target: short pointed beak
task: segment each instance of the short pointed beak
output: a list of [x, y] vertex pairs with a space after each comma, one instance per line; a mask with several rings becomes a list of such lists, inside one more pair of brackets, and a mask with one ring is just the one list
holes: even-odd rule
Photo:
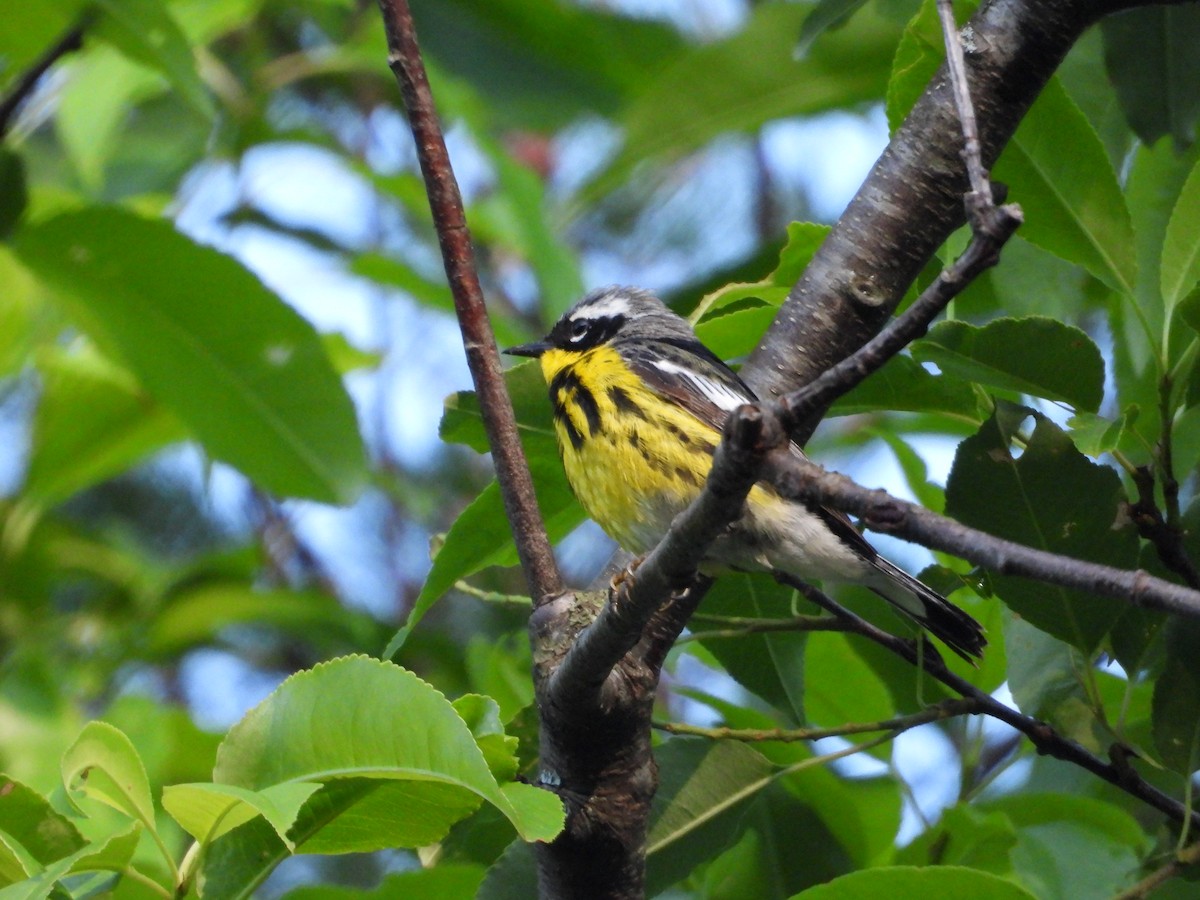
[[538, 358], [552, 346], [547, 341], [538, 341], [505, 349], [502, 352], [508, 355], [520, 356]]

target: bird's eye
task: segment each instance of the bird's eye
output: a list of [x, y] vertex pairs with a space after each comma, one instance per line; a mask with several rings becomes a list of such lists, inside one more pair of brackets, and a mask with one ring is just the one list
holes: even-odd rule
[[571, 328], [570, 337], [571, 341], [578, 341], [585, 337], [589, 330], [589, 322], [581, 319], [574, 322]]

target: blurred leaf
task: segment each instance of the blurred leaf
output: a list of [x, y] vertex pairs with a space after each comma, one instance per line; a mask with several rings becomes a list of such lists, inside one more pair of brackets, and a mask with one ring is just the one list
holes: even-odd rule
[[1099, 350], [1084, 331], [1049, 318], [1031, 316], [1018, 319], [1002, 317], [980, 328], [958, 320], [938, 323], [925, 338], [913, 344], [912, 351], [917, 360], [934, 362], [946, 373], [993, 387], [1061, 401], [1090, 412], [1097, 411], [1103, 395], [1104, 364]]
[[54, 861], [32, 877], [0, 890], [0, 895], [6, 900], [39, 900], [53, 896], [57, 897], [65, 895], [58, 884], [59, 880], [71, 874], [93, 872], [124, 872], [129, 865], [142, 833], [142, 826], [136, 822], [87, 844], [69, 856]]
[[532, 845], [518, 840], [512, 842], [496, 862], [488, 869], [475, 900], [526, 900], [537, 895], [538, 887], [537, 864]]
[[842, 25], [860, 8], [865, 4], [866, 0], [820, 0], [803, 22], [794, 53], [799, 56], [803, 56], [817, 39], [827, 30], [834, 29]]
[[[999, 537], [1065, 556], [1131, 569], [1136, 566], [1137, 538], [1132, 528], [1114, 528], [1125, 495], [1119, 478], [1112, 469], [1091, 463], [1078, 452], [1064, 432], [1040, 415], [1021, 456], [1015, 456], [995, 416], [982, 426], [979, 432], [959, 445], [947, 484], [946, 513], [963, 523]], [[991, 573], [996, 592], [1010, 608], [1036, 626], [1090, 654], [1126, 608], [1121, 601], [1037, 583], [1027, 579]], [[1020, 502], [997, 503], [996, 497], [1020, 498]]]
[[24, 494], [42, 506], [51, 507], [81, 490], [123, 472], [158, 449], [187, 437], [181, 422], [142, 390], [130, 373], [86, 347], [73, 353], [48, 346], [38, 356], [38, 368], [42, 378], [42, 395], [35, 414], [30, 463], [25, 477]]
[[1166, 229], [1164, 237], [1160, 275], [1164, 303], [1168, 312], [1174, 309], [1183, 298], [1189, 295], [1200, 281], [1200, 162], [1192, 170], [1180, 192]]
[[1200, 627], [1192, 619], [1176, 618], [1168, 622], [1166, 633], [1167, 659], [1164, 667], [1155, 684], [1152, 712], [1154, 742], [1164, 762], [1176, 772], [1188, 777], [1200, 767], [1200, 660], [1196, 651], [1200, 637]]
[[104, 722], [94, 721], [87, 724], [75, 742], [65, 753], [61, 765], [63, 782], [71, 798], [86, 797], [109, 806], [149, 828], [154, 829], [155, 814], [146, 772], [135, 748], [120, 730]]
[[32, 5], [24, 0], [0, 0], [0, 20], [6, 24], [0, 31], [0, 82], [7, 93], [9, 82], [49, 48], [75, 23], [78, 14], [88, 0], [59, 0], [53, 3]]
[[261, 283], [231, 258], [194, 243], [163, 221], [146, 220], [116, 208], [96, 208], [62, 215], [22, 230], [17, 253], [37, 274], [63, 292], [77, 320], [104, 344], [114, 345], [148, 389], [191, 427], [212, 455], [236, 466], [270, 491], [331, 502], [349, 502], [361, 489], [366, 479], [366, 457], [349, 398], [332, 368], [313, 327], [263, 287]]
[[[213, 782], [258, 791], [280, 784], [308, 781], [332, 781], [335, 786], [327, 797], [336, 802], [338, 779], [395, 781], [385, 799], [392, 806], [383, 808], [368, 795], [362, 797], [371, 815], [379, 817], [369, 835], [358, 833], [357, 816], [367, 814], [365, 807], [352, 816], [347, 809], [319, 829], [319, 843], [306, 848], [312, 853], [321, 845], [345, 852], [359, 843], [373, 849], [401, 844], [389, 843], [384, 833], [420, 815], [424, 834], [442, 832], [475, 805], [470, 797], [483, 798], [503, 811], [527, 840], [552, 838], [562, 826], [562, 808], [556, 796], [519, 782], [499, 786], [467, 725], [441, 693], [401, 667], [361, 656], [340, 658], [293, 676], [230, 730], [218, 753]], [[355, 795], [359, 789], [351, 784], [344, 789]]]
[[1090, 457], [1097, 458], [1116, 449], [1120, 443], [1127, 427], [1136, 416], [1136, 410], [1128, 409], [1116, 419], [1112, 419], [1086, 412], [1077, 412], [1068, 421], [1070, 437], [1080, 451]]
[[[993, 169], [993, 178], [1009, 186], [1009, 200], [1020, 203], [1026, 216], [1020, 237], [1082, 267], [1113, 289], [1131, 295], [1137, 280], [1137, 262], [1132, 224], [1116, 175], [1096, 132], [1057, 80], [1048, 82]], [[1070, 153], [1063, 153], [1063, 146], [1071, 147]]]
[[[404, 625], [391, 639], [383, 654], [384, 658], [391, 658], [397, 653], [429, 608], [460, 580], [491, 566], [513, 566], [519, 561], [498, 483], [492, 480], [462, 512], [451, 527]], [[553, 459], [530, 457], [529, 462], [538, 502], [550, 540], [554, 542], [563, 538], [586, 518], [570, 489], [556, 455]]]
[[1152, 144], [1165, 135], [1172, 135], [1177, 146], [1188, 146], [1195, 140], [1197, 119], [1200, 115], [1200, 62], [1193, 51], [1200, 43], [1200, 10], [1189, 4], [1176, 7], [1153, 7], [1127, 10], [1104, 18], [1101, 23], [1107, 69], [1130, 125], [1145, 144]]
[[[528, 456], [557, 456], [551, 404], [548, 399], [546, 383], [536, 362], [515, 365], [505, 373], [506, 389], [513, 404], [519, 434]], [[438, 435], [448, 443], [464, 444], [481, 453], [490, 451], [477, 396], [473, 391], [464, 391], [447, 396]]]
[[796, 895], [794, 900], [873, 900], [885, 896], [891, 900], [928, 900], [932, 898], [970, 898], [974, 900], [1031, 900], [1036, 896], [1008, 880], [978, 870], [957, 866], [932, 866], [923, 868], [892, 866], [855, 872], [837, 878], [830, 883], [811, 888]]
[[1010, 853], [1017, 842], [1017, 832], [1011, 820], [1002, 812], [987, 812], [967, 805], [959, 804], [946, 809], [937, 823], [924, 832], [899, 853], [898, 862], [916, 865], [941, 865], [964, 866], [1002, 876], [1010, 876], [1013, 870]]
[[35, 347], [50, 337], [56, 330], [54, 311], [49, 304], [42, 302], [40, 286], [32, 274], [19, 263], [8, 247], [0, 245], [0, 281], [5, 287], [0, 293], [0, 379], [16, 373], [26, 365]]
[[934, 0], [923, 0], [919, 9], [905, 26], [894, 56], [886, 92], [886, 112], [890, 132], [894, 134], [917, 101], [945, 57], [945, 53], [938, 14]]
[[131, 59], [158, 70], [196, 111], [207, 117], [214, 115], [215, 107], [197, 70], [191, 47], [172, 15], [168, 5], [158, 0], [95, 0], [95, 6], [104, 14], [89, 33], [110, 43]]
[[584, 202], [605, 195], [627, 179], [636, 165], [645, 160], [667, 161], [700, 148], [722, 134], [751, 131], [772, 120], [820, 112], [836, 107], [877, 100], [883, 95], [898, 32], [895, 25], [875, 15], [859, 14], [838, 31], [828, 33], [800, 59], [795, 54], [796, 39], [811, 7], [800, 4], [756, 4], [742, 30], [724, 40], [694, 48], [654, 79], [620, 116], [626, 139], [623, 149], [585, 193]]
[[685, 877], [698, 865], [713, 858], [733, 844], [740, 835], [740, 825], [747, 806], [773, 779], [774, 768], [759, 752], [740, 742], [674, 738], [654, 751], [660, 772], [660, 785], [653, 802], [646, 848], [648, 894], [652, 896]]
[[[1118, 893], [1139, 877], [1140, 858], [1149, 845], [1147, 834], [1133, 817], [1115, 804], [1066, 792], [1040, 793], [1024, 792], [987, 802], [980, 808], [1004, 813], [1017, 828], [1018, 841], [1011, 854], [1018, 878], [1040, 900], [1074, 900], [1081, 897], [1108, 897]], [[1087, 865], [1079, 865], [1082, 859], [1087, 859]]]
[[214, 641], [224, 629], [239, 625], [258, 625], [280, 629], [300, 639], [328, 642], [338, 641], [355, 648], [367, 646], [376, 637], [377, 627], [367, 615], [346, 608], [334, 598], [315, 590], [259, 589], [240, 581], [216, 581], [188, 587], [168, 599], [149, 627], [146, 637], [146, 652], [153, 658], [167, 659], [195, 646]]
[[327, 885], [307, 885], [292, 889], [284, 895], [284, 900], [369, 900], [373, 898], [399, 900], [403, 898], [436, 898], [440, 900], [473, 900], [485, 874], [483, 866], [439, 863], [435, 867], [386, 875], [376, 888], [365, 891], [361, 888]]
[[554, 0], [417, 0], [412, 7], [423, 50], [441, 67], [474, 84], [508, 124], [537, 129], [560, 127], [587, 110], [611, 115], [628, 97], [636, 95], [653, 74], [677, 56], [683, 44], [678, 34], [667, 26]]
[[84, 185], [95, 193], [104, 185], [105, 172], [115, 150], [130, 112], [141, 101], [162, 91], [162, 84], [153, 72], [129, 60], [110, 47], [99, 46], [90, 48], [72, 63], [72, 78], [63, 86], [55, 121], [57, 132], [64, 149]]
[[518, 767], [516, 752], [519, 738], [505, 734], [498, 704], [490, 697], [478, 694], [466, 694], [453, 701], [452, 705], [459, 716], [468, 726], [487, 762], [490, 771], [499, 781], [510, 781], [516, 778]]

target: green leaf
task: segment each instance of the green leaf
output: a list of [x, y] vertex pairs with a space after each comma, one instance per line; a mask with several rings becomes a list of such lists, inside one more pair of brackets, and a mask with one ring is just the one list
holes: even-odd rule
[[1173, 310], [1180, 301], [1191, 293], [1200, 280], [1200, 163], [1196, 164], [1180, 192], [1164, 234], [1160, 274], [1163, 299], [1168, 311]]
[[[1038, 415], [1035, 428], [1019, 458], [1014, 454], [996, 416], [983, 425], [979, 432], [959, 445], [947, 484], [946, 512], [961, 522], [1000, 537], [1045, 551], [1122, 568], [1136, 568], [1137, 538], [1132, 527], [1116, 528], [1125, 500], [1120, 479], [1112, 469], [1091, 463], [1075, 449], [1065, 432]], [[991, 573], [994, 589], [1008, 607], [1031, 623], [1090, 655], [1127, 606], [1118, 600], [1036, 583], [1031, 580]], [[1013, 502], [997, 503], [996, 497], [1015, 498]]]
[[[473, 806], [472, 797], [485, 799], [502, 811], [526, 840], [551, 839], [562, 826], [562, 807], [556, 796], [522, 783], [497, 784], [469, 728], [442, 694], [406, 670], [379, 660], [357, 656], [337, 659], [293, 676], [230, 730], [218, 753], [213, 782], [258, 791], [285, 783], [349, 780], [392, 782], [382, 803], [365, 797], [357, 806], [370, 806], [370, 815], [379, 817], [373, 834], [364, 836], [354, 830], [360, 826], [345, 811], [319, 831], [321, 843], [346, 849], [366, 842], [379, 847], [379, 833], [420, 813], [426, 833], [443, 832]], [[439, 810], [438, 802], [456, 799], [458, 806]]]
[[660, 785], [653, 802], [646, 848], [648, 893], [652, 895], [687, 876], [696, 866], [716, 856], [735, 843], [741, 832], [740, 823], [747, 806], [773, 780], [774, 768], [761, 754], [747, 745], [739, 742], [676, 738], [668, 741], [654, 752], [660, 773]]
[[78, 321], [103, 345], [114, 347], [149, 391], [188, 425], [212, 455], [236, 466], [269, 491], [330, 502], [348, 502], [360, 491], [366, 480], [366, 458], [350, 400], [311, 325], [278, 299], [236, 261], [181, 235], [167, 221], [149, 220], [115, 208], [93, 208], [62, 215], [22, 230], [16, 247], [22, 261], [61, 292]]
[[[1149, 844], [1146, 832], [1131, 815], [1112, 803], [1068, 792], [1036, 793], [1026, 791], [982, 804], [982, 810], [1004, 813], [1017, 828], [1018, 841], [1011, 854], [1018, 878], [1041, 900], [1074, 900], [1081, 897], [1111, 897], [1139, 877], [1140, 861]], [[1080, 865], [1080, 859], [1087, 859], [1087, 865]]]
[[185, 36], [172, 16], [168, 6], [157, 0], [95, 0], [95, 5], [104, 14], [91, 31], [95, 36], [107, 41], [133, 60], [158, 70], [193, 108], [206, 117], [214, 116], [215, 107], [198, 72], [192, 50]]
[[[563, 126], [585, 112], [611, 114], [629, 97], [636, 95], [657, 71], [676, 57], [684, 44], [676, 30], [661, 23], [635, 20], [612, 12], [549, 0], [421, 0], [413, 5], [423, 51], [442, 68], [471, 83], [509, 124], [541, 130]], [[446, 79], [435, 79], [434, 94], [441, 97]]]
[[84, 846], [84, 840], [70, 820], [53, 809], [45, 798], [27, 786], [6, 776], [0, 775], [0, 834], [7, 840], [15, 841], [24, 852], [43, 866], [74, 853]]
[[1178, 618], [1168, 622], [1166, 634], [1167, 660], [1155, 683], [1152, 705], [1152, 714], [1154, 742], [1165, 764], [1178, 773], [1188, 777], [1200, 767], [1200, 664], [1196, 650], [1200, 636], [1200, 628], [1193, 620]]
[[386, 876], [373, 891], [364, 892], [361, 888], [329, 885], [308, 885], [290, 890], [284, 896], [284, 900], [358, 900], [394, 898], [398, 900], [402, 898], [436, 898], [440, 900], [473, 900], [485, 874], [485, 868], [477, 865], [451, 864], [439, 862], [435, 867], [395, 873]]
[[[702, 639], [703, 645], [738, 683], [774, 706], [796, 725], [804, 721], [805, 666], [804, 661], [807, 633], [798, 631], [744, 635], [734, 639], [722, 638]], [[765, 577], [731, 572], [720, 577], [706, 596], [703, 611], [710, 614], [757, 618], [786, 618], [792, 615], [792, 590]]]
[[317, 591], [257, 590], [242, 581], [216, 581], [189, 587], [172, 596], [164, 607], [153, 619], [148, 629], [146, 651], [151, 657], [167, 658], [199, 644], [214, 641], [222, 630], [231, 626], [256, 624], [278, 628], [302, 639], [323, 641], [332, 640], [353, 645], [365, 645], [376, 638], [377, 629], [370, 617], [348, 609], [332, 597]]
[[944, 811], [940, 820], [934, 827], [928, 829], [900, 852], [898, 862], [917, 865], [945, 865], [964, 866], [1002, 876], [1009, 876], [1012, 872], [1011, 852], [1017, 841], [1017, 831], [1008, 816], [1000, 812], [985, 812], [968, 805], [956, 805]]
[[194, 838], [203, 845], [209, 844], [223, 835], [259, 816], [266, 820], [290, 849], [295, 849], [287, 835], [304, 804], [323, 785], [310, 782], [288, 782], [267, 787], [260, 791], [252, 791], [228, 785], [199, 783], [168, 786], [163, 791], [163, 805], [167, 812]]
[[532, 846], [522, 841], [513, 841], [504, 852], [488, 870], [475, 900], [525, 900], [537, 896], [538, 886], [537, 863]]
[[[896, 712], [889, 690], [879, 677], [855, 652], [843, 634], [829, 634], [807, 643], [805, 650], [805, 709], [808, 725], [835, 727], [848, 723], [880, 721], [892, 717]], [[884, 759], [890, 758], [891, 746], [881, 745], [872, 752]], [[878, 734], [847, 736], [851, 742], [862, 742], [875, 738]]]
[[[910, 356], [895, 356], [855, 388], [835, 401], [830, 411], [831, 416], [849, 415], [886, 410], [941, 413], [972, 423], [980, 422], [980, 404], [975, 392], [959, 370], [949, 367], [944, 375], [933, 375]], [[917, 345], [913, 345], [914, 355], [922, 355]]]
[[[61, 879], [72, 874], [94, 872], [124, 872], [129, 865], [142, 834], [142, 825], [130, 822], [126, 827], [84, 846], [71, 855], [55, 861], [30, 878], [0, 889], [0, 900], [41, 900], [52, 895]], [[53, 894], [57, 897], [63, 894]]]
[[1174, 7], [1152, 7], [1127, 10], [1101, 20], [1106, 66], [1129, 124], [1145, 144], [1152, 144], [1164, 135], [1172, 135], [1177, 146], [1189, 146], [1196, 139], [1196, 124], [1200, 114], [1200, 63], [1193, 49], [1200, 44], [1200, 10], [1190, 4]]
[[62, 779], [73, 802], [77, 798], [86, 797], [112, 807], [152, 830], [155, 826], [155, 813], [146, 772], [137, 751], [122, 731], [102, 721], [92, 721], [85, 726], [76, 740], [64, 755], [61, 765]]
[[932, 898], [984, 900], [1033, 900], [1034, 895], [1012, 882], [991, 874], [959, 866], [932, 866], [923, 868], [890, 866], [855, 872], [839, 877], [828, 883], [805, 890], [795, 896], [794, 900], [874, 900], [883, 896], [893, 900], [928, 900]]
[[994, 178], [1009, 185], [1009, 199], [1021, 204], [1026, 217], [1020, 237], [1080, 266], [1118, 292], [1132, 294], [1138, 277], [1133, 228], [1126, 204], [1108, 155], [1096, 132], [1057, 80], [1048, 82], [993, 169]]
[[1096, 412], [1103, 396], [1104, 364], [1099, 350], [1084, 331], [1049, 318], [1031, 316], [1018, 319], [1001, 318], [980, 328], [958, 320], [938, 323], [925, 339], [914, 343], [912, 351], [916, 359], [936, 363], [945, 373], [993, 387], [1064, 402], [1090, 412]]
[[44, 507], [54, 506], [79, 491], [121, 473], [156, 450], [186, 437], [186, 431], [178, 420], [143, 391], [129, 372], [87, 348], [73, 353], [47, 346], [38, 354], [38, 368], [42, 378], [42, 396], [35, 412], [32, 450], [24, 488], [25, 495]]
[[805, 19], [798, 38], [795, 53], [801, 56], [806, 53], [813, 43], [827, 30], [834, 29], [842, 25], [860, 8], [865, 4], [866, 0], [820, 0]]
[[886, 113], [890, 131], [893, 135], [922, 94], [944, 59], [945, 53], [937, 8], [934, 0], [923, 0], [919, 9], [906, 25], [898, 43], [893, 60], [886, 93]]
[[[383, 656], [389, 659], [399, 651], [409, 635], [432, 605], [452, 588], [456, 582], [489, 567], [516, 565], [519, 561], [498, 483], [493, 480], [459, 516], [451, 527], [404, 625], [390, 640]], [[557, 455], [550, 459], [541, 456], [528, 458], [539, 506], [551, 541], [560, 540], [587, 518], [570, 490]]]
[[796, 38], [811, 7], [799, 4], [757, 4], [742, 30], [723, 40], [694, 48], [655, 78], [619, 117], [626, 134], [625, 146], [602, 176], [587, 189], [584, 199], [600, 197], [626, 180], [638, 163], [647, 160], [669, 160], [696, 150], [722, 134], [751, 131], [770, 121], [878, 99], [883, 96], [897, 34], [896, 26], [874, 14], [860, 14], [836, 32], [828, 33], [800, 59], [795, 54]]

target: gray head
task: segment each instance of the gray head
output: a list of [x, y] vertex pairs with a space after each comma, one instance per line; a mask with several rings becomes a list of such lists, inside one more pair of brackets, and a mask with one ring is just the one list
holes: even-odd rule
[[674, 313], [651, 292], [634, 287], [611, 286], [591, 292], [563, 315], [543, 340], [505, 350], [508, 354], [537, 357], [551, 348], [582, 352], [604, 343], [632, 339], [668, 339], [694, 341], [695, 335], [687, 321]]

